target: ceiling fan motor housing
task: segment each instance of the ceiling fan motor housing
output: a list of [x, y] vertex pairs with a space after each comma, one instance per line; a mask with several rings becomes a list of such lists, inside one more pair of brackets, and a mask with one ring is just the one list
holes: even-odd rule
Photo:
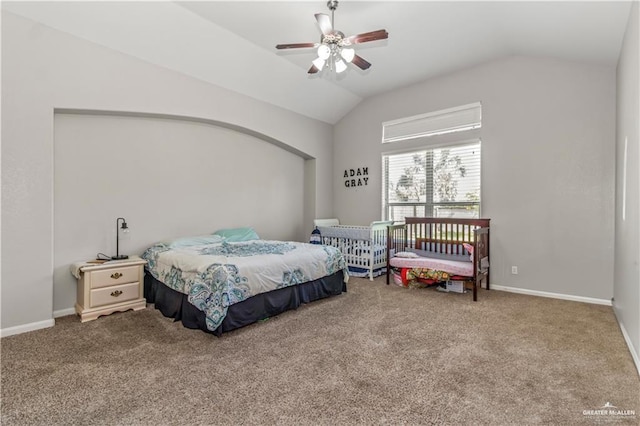
[[345, 38], [344, 34], [340, 31], [333, 31], [332, 33], [328, 34], [322, 36], [321, 41], [321, 42], [325, 44], [329, 44], [340, 45], [340, 46], [350, 44]]

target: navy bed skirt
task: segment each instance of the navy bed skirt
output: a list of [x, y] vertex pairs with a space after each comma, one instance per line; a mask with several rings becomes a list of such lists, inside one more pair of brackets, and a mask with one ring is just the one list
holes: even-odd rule
[[168, 287], [154, 278], [147, 272], [144, 279], [144, 295], [148, 303], [152, 303], [165, 316], [182, 322], [185, 327], [192, 329], [199, 329], [219, 336], [224, 333], [279, 314], [288, 310], [296, 309], [303, 303], [308, 303], [320, 299], [341, 294], [347, 291], [342, 270], [317, 280], [275, 290], [270, 292], [257, 295], [229, 307], [227, 314], [222, 323], [215, 331], [207, 330], [204, 313], [188, 302], [187, 296]]

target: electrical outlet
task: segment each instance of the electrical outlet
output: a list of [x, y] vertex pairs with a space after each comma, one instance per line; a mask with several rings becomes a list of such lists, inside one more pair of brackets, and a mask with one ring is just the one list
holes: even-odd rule
[[518, 267], [516, 266], [512, 266], [511, 269], [511, 273], [515, 275], [518, 274]]

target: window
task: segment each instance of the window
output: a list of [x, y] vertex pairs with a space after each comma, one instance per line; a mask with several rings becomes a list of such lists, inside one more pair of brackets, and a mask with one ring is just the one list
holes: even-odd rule
[[[480, 103], [382, 124], [383, 126], [383, 143], [393, 146], [393, 151], [383, 152], [382, 158], [383, 182], [382, 195], [383, 219], [388, 220], [403, 221], [406, 216], [433, 217], [478, 218], [480, 214], [481, 143], [476, 129], [480, 127]], [[399, 122], [405, 128], [397, 127]]]

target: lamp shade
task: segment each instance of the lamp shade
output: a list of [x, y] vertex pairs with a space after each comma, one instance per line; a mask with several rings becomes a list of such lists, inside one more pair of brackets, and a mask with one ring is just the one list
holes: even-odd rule
[[317, 51], [318, 55], [321, 59], [325, 60], [329, 57], [331, 52], [329, 47], [327, 45], [323, 44], [319, 46]]
[[342, 60], [341, 59], [337, 61], [336, 60], [335, 67], [337, 73], [341, 73], [345, 71], [347, 68], [347, 67], [346, 63]]
[[325, 60], [320, 57], [319, 57], [312, 61], [312, 62], [315, 67], [320, 71], [323, 69], [325, 62]]
[[355, 50], [351, 48], [343, 48], [340, 53], [342, 57], [346, 62], [351, 63], [355, 55]]

